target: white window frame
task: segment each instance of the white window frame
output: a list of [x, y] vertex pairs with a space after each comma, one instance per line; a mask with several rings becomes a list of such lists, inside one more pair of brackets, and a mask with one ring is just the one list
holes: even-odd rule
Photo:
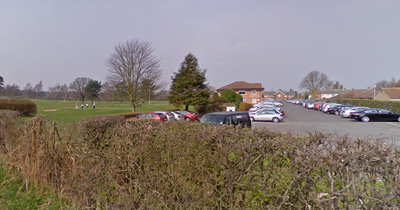
[[257, 91], [256, 90], [252, 90], [252, 95], [257, 95]]

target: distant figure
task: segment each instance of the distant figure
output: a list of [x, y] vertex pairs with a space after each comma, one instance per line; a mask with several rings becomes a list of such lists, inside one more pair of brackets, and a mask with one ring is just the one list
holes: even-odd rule
[[81, 104], [81, 105], [82, 110], [84, 105], [82, 104]]
[[93, 109], [95, 109], [95, 101], [93, 104]]
[[78, 107], [78, 103], [76, 103], [76, 105], [75, 109], [76, 109], [80, 108]]
[[87, 103], [86, 105], [87, 109], [89, 106]]

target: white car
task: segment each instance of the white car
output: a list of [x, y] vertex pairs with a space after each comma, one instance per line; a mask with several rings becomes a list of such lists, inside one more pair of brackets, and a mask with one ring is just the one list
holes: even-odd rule
[[283, 119], [283, 114], [276, 110], [264, 109], [266, 110], [261, 110], [261, 111], [254, 114], [255, 115], [250, 115], [251, 122], [252, 121], [271, 121], [275, 123], [277, 123]]
[[306, 108], [311, 109], [315, 108], [314, 107], [314, 103], [310, 103], [312, 102], [308, 103]]

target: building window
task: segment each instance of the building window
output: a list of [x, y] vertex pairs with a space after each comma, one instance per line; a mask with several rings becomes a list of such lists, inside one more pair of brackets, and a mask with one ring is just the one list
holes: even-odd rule
[[239, 90], [238, 93], [242, 95], [245, 95], [246, 93], [246, 91], [244, 90]]
[[243, 98], [243, 101], [246, 101], [246, 98]]
[[278, 94], [277, 97], [280, 98], [281, 96], [282, 95]]
[[252, 95], [256, 95], [257, 93], [257, 91], [256, 90], [252, 90]]

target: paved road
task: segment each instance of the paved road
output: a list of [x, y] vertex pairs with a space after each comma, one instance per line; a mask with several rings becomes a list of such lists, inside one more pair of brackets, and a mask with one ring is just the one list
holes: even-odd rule
[[340, 135], [349, 135], [350, 137], [373, 138], [383, 138], [389, 141], [394, 141], [398, 144], [400, 144], [400, 122], [370, 122], [366, 123], [352, 120], [335, 115], [326, 114], [319, 111], [307, 109], [301, 106], [292, 104], [285, 103], [284, 107], [282, 107], [285, 113], [285, 117], [283, 121], [279, 123], [267, 122], [253, 122], [253, 128], [257, 128], [266, 127], [272, 130], [286, 132], [288, 131], [298, 133], [302, 135], [316, 131]]

